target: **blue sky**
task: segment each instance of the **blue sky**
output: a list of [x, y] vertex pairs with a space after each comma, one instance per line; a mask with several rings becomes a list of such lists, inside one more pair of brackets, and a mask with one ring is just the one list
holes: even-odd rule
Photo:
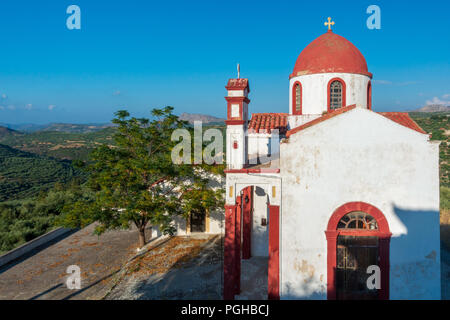
[[[401, 111], [420, 107], [432, 101], [450, 103], [450, 41], [448, 21], [450, 1], [366, 1], [362, 0], [322, 1], [214, 1], [197, 1], [77, 0], [39, 1], [5, 0], [0, 2], [0, 123], [30, 123], [65, 122], [81, 123], [108, 122], [116, 110], [127, 109], [135, 116], [148, 116], [151, 108], [173, 105], [176, 112], [204, 113], [225, 118], [226, 110], [224, 86], [229, 78], [236, 76], [236, 63], [241, 63], [241, 76], [250, 78], [251, 96], [250, 112], [288, 112], [288, 78], [302, 49], [327, 30], [323, 25], [329, 15], [336, 23], [332, 30], [353, 42], [363, 54], [373, 75], [373, 106], [375, 111]], [[66, 7], [76, 3], [81, 9], [81, 30], [68, 30], [66, 26]], [[381, 30], [370, 30], [366, 27], [367, 7], [376, 3], [381, 9]]]

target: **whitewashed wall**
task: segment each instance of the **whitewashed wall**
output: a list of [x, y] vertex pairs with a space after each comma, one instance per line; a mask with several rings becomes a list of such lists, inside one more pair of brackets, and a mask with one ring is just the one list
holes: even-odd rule
[[[254, 256], [268, 257], [268, 233], [269, 213], [267, 204], [268, 202], [268, 196], [266, 192], [263, 188], [259, 187], [255, 187], [253, 197], [253, 217], [252, 222], [251, 245], [251, 255]], [[262, 226], [261, 223], [263, 218], [265, 218], [267, 222], [266, 226]]]
[[[230, 169], [242, 169], [247, 160], [247, 154], [248, 152], [245, 146], [245, 142], [247, 131], [246, 126], [242, 125], [228, 125], [226, 131], [226, 151], [227, 167]], [[238, 148], [234, 150], [233, 145], [234, 141], [238, 141]]]
[[[224, 233], [224, 208], [220, 207], [210, 212], [209, 219], [209, 231], [204, 233], [213, 234], [217, 234]], [[209, 187], [214, 190], [223, 189], [225, 188], [226, 179], [220, 175], [218, 175], [207, 173], [206, 176], [209, 180]], [[172, 223], [176, 230], [176, 235], [186, 235], [190, 234], [187, 228], [187, 221], [182, 217], [177, 216], [173, 219]], [[159, 228], [153, 226], [152, 231], [152, 238], [157, 237], [161, 235]]]
[[281, 143], [281, 175], [283, 184], [281, 224], [280, 266], [281, 270], [281, 299], [326, 299], [327, 271], [327, 245], [324, 231], [333, 212], [340, 206], [348, 202], [363, 201], [375, 206], [383, 212], [393, 233], [390, 246], [390, 299], [440, 299], [440, 263], [438, 143], [428, 141], [428, 136], [409, 129], [371, 111], [361, 108], [357, 108], [292, 135], [287, 143]]
[[367, 108], [367, 87], [370, 80], [368, 76], [358, 74], [342, 73], [323, 73], [319, 74], [314, 74], [297, 76], [290, 79], [289, 90], [289, 113], [292, 114], [292, 89], [293, 85], [296, 81], [300, 81], [302, 88], [302, 114], [318, 114], [320, 115], [327, 110], [328, 96], [328, 82], [332, 79], [337, 77], [343, 80], [346, 84], [346, 105], [351, 105], [355, 104]]

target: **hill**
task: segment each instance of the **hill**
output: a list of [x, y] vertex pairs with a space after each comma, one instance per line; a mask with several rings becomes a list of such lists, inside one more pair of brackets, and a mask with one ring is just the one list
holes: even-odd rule
[[414, 112], [435, 112], [450, 112], [450, 106], [438, 105], [428, 105], [413, 111]]
[[0, 138], [4, 137], [13, 136], [22, 135], [23, 133], [17, 131], [9, 128], [7, 127], [0, 126]]
[[183, 113], [178, 117], [182, 120], [187, 121], [192, 124], [195, 121], [200, 121], [204, 123], [202, 124], [213, 124], [213, 123], [217, 124], [224, 123], [225, 119], [219, 118], [213, 116], [202, 114], [197, 114]]
[[85, 179], [85, 174], [79, 170], [74, 168], [69, 161], [63, 161], [37, 155], [12, 148], [6, 145], [0, 144], [0, 202], [10, 200], [25, 198], [37, 195], [42, 190], [47, 190], [53, 187], [56, 182], [62, 183], [66, 183], [77, 177], [83, 180]]
[[114, 125], [109, 123], [97, 124], [80, 124], [60, 123], [38, 124], [32, 124], [28, 123], [24, 124], [6, 124], [0, 123], [0, 125], [5, 127], [19, 131], [30, 133], [40, 131], [55, 131], [59, 132], [80, 133], [86, 133], [99, 131], [113, 126]]
[[10, 135], [0, 136], [0, 143], [9, 146], [13, 148], [32, 153], [54, 158], [70, 160], [86, 160], [90, 151], [97, 146], [104, 143], [109, 145], [113, 143], [113, 135], [116, 129], [111, 127], [102, 130], [86, 133], [75, 133], [56, 131], [41, 131], [18, 135]]

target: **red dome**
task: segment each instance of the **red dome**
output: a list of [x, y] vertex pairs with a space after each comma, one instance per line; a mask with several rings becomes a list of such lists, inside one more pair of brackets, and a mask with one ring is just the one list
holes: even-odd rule
[[359, 50], [349, 41], [343, 37], [336, 34], [329, 30], [328, 32], [320, 36], [312, 42], [302, 51], [298, 57], [291, 77], [301, 75], [321, 73], [331, 73], [333, 72], [363, 74], [372, 77], [372, 75], [368, 70], [366, 60]]

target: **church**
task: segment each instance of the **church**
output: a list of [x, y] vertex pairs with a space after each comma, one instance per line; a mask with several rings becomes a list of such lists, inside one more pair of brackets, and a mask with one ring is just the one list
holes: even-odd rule
[[374, 112], [372, 105], [372, 77], [364, 57], [354, 44], [331, 30], [331, 23], [327, 31], [309, 44], [300, 54], [289, 77], [289, 106], [274, 113], [249, 113], [250, 95], [250, 80], [245, 78], [230, 79], [226, 86], [227, 93], [226, 148], [227, 152], [224, 257], [224, 299], [239, 299], [246, 270], [242, 266], [246, 261], [257, 258], [267, 264], [267, 299], [437, 299], [441, 297], [440, 266], [439, 191], [439, 142], [430, 141], [429, 135], [412, 120], [406, 112]]

